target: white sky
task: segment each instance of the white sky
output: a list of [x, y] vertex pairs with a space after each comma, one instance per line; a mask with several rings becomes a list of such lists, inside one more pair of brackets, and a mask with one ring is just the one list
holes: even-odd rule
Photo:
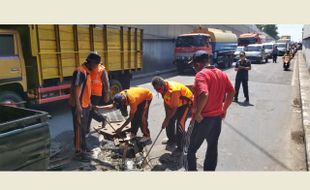
[[278, 34], [279, 32], [278, 36], [280, 37], [282, 35], [289, 35], [291, 36], [291, 40], [294, 41], [301, 41], [302, 37], [302, 32], [303, 24], [291, 24], [293, 25], [287, 24], [279, 24], [277, 25], [278, 29]]

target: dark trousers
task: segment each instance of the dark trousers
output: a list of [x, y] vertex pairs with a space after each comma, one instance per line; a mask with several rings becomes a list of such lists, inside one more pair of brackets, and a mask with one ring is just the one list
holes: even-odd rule
[[236, 78], [235, 83], [235, 99], [238, 99], [239, 89], [240, 89], [240, 85], [242, 82], [242, 85], [244, 96], [246, 99], [247, 100], [249, 100], [248, 87], [248, 81], [249, 80], [245, 79]]
[[273, 63], [276, 63], [277, 61], [277, 55], [275, 53], [273, 56]]
[[191, 171], [197, 171], [196, 154], [197, 150], [198, 150], [205, 139], [206, 139], [207, 143], [208, 143], [204, 163], [204, 171], [215, 171], [217, 165], [218, 151], [218, 141], [221, 130], [222, 119], [219, 115], [215, 117], [206, 117], [199, 123], [196, 122], [193, 128], [192, 132], [190, 136], [190, 141], [188, 149], [187, 159], [188, 163], [188, 170]]
[[[89, 116], [87, 124], [87, 129], [86, 133], [89, 133], [90, 131], [91, 122], [94, 117], [96, 117], [96, 113], [93, 112], [96, 112], [92, 109], [93, 110], [90, 110]], [[91, 104], [94, 106], [99, 105], [99, 104], [101, 97], [102, 96], [96, 96], [92, 95], [91, 98]]]
[[167, 128], [166, 129], [166, 133], [168, 138], [170, 142], [176, 142], [179, 149], [182, 149], [185, 135], [185, 123], [187, 118], [189, 114], [190, 107], [189, 103], [178, 108], [175, 114], [171, 119]]
[[137, 134], [138, 129], [140, 128], [142, 132], [144, 137], [150, 137], [150, 132], [148, 126], [148, 117], [149, 107], [151, 103], [152, 100], [148, 100], [150, 101], [144, 101], [138, 105], [137, 110], [135, 113], [135, 114], [131, 123], [131, 132], [135, 134]]
[[[73, 107], [71, 108], [72, 112], [74, 131], [74, 144], [76, 152], [83, 152], [87, 150], [86, 136], [89, 113], [89, 109], [87, 108], [82, 108], [82, 113], [83, 117], [79, 118], [77, 118], [76, 113], [76, 109], [77, 108]], [[80, 118], [80, 123], [79, 121]]]

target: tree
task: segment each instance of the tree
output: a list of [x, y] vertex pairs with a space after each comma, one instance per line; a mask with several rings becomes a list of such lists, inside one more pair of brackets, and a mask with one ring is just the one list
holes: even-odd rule
[[278, 27], [277, 26], [273, 24], [268, 24], [270, 25], [256, 25], [257, 27], [258, 28], [275, 39], [277, 39], [275, 40], [279, 39], [278, 34], [278, 30], [277, 32]]

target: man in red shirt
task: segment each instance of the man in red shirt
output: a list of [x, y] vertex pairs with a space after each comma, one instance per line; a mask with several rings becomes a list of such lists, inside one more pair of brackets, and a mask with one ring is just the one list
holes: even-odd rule
[[197, 73], [195, 77], [194, 88], [194, 100], [192, 112], [193, 116], [191, 123], [193, 127], [191, 131], [189, 145], [187, 155], [188, 171], [197, 171], [196, 160], [196, 153], [203, 142], [206, 139], [208, 146], [204, 163], [204, 171], [212, 171], [216, 170], [218, 150], [218, 141], [221, 130], [222, 119], [226, 116], [226, 112], [232, 101], [234, 96], [234, 88], [227, 75], [222, 71], [209, 64], [209, 58], [207, 52], [203, 51], [197, 51], [194, 55], [192, 60], [195, 69]]

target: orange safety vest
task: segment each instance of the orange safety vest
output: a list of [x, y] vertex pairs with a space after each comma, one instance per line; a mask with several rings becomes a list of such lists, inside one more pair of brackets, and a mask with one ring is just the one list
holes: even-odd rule
[[[78, 87], [80, 92], [79, 97], [82, 109], [83, 108], [88, 108], [90, 105], [91, 87], [91, 81], [90, 72], [86, 67], [84, 64], [80, 66], [75, 70], [84, 74], [86, 78], [86, 80], [79, 86]], [[74, 81], [71, 86], [71, 95], [69, 99], [69, 104], [74, 107], [75, 107], [75, 100], [73, 96], [72, 95], [73, 87], [75, 86]]]
[[99, 64], [97, 68], [96, 70], [95, 68], [95, 70], [91, 72], [91, 79], [92, 83], [91, 90], [91, 94], [97, 96], [102, 96], [103, 83], [102, 79], [103, 73], [105, 69], [105, 67], [103, 65]]
[[164, 102], [170, 107], [172, 107], [171, 94], [174, 92], [180, 92], [180, 97], [178, 101], [178, 107], [180, 107], [187, 104], [191, 103], [193, 100], [193, 94], [189, 88], [188, 88], [184, 85], [180, 83], [171, 81], [169, 81], [167, 82], [168, 88], [167, 93], [163, 95]]

